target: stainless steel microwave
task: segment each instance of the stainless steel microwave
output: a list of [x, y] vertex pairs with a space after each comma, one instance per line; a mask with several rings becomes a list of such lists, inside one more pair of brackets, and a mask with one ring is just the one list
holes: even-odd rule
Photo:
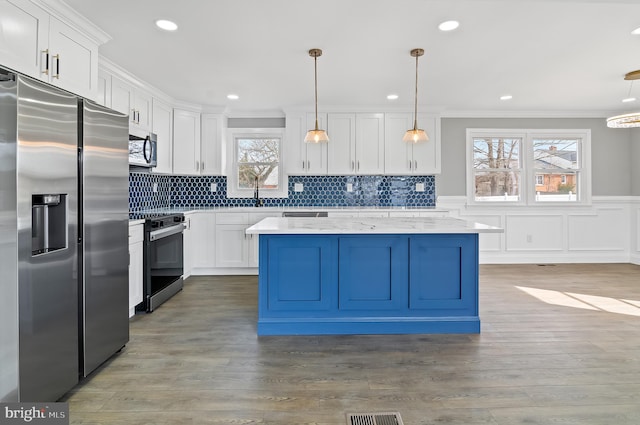
[[132, 166], [148, 167], [149, 168], [157, 166], [157, 137], [155, 133], [150, 133], [144, 137], [133, 135], [129, 135], [129, 164]]

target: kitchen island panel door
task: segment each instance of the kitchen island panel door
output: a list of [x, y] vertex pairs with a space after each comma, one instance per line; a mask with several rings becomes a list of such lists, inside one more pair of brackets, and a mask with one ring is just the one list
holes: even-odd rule
[[477, 233], [467, 235], [440, 235], [412, 236], [410, 242], [410, 278], [409, 288], [411, 309], [430, 309], [443, 315], [463, 312], [467, 312], [471, 315], [477, 315]]
[[372, 310], [407, 309], [407, 269], [408, 245], [406, 237], [398, 236], [359, 236], [340, 238], [339, 245], [339, 306], [340, 310]]
[[322, 237], [314, 237], [310, 236], [296, 237], [260, 236], [266, 239], [268, 246], [268, 261], [260, 263], [260, 268], [268, 268], [267, 274], [268, 286], [268, 310], [302, 311], [317, 310], [329, 310], [333, 302], [335, 281], [331, 256], [332, 246], [330, 239]]

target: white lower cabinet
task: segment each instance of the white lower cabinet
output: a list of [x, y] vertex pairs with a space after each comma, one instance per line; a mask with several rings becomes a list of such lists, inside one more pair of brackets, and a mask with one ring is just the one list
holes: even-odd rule
[[194, 219], [197, 213], [185, 213], [185, 228], [183, 232], [183, 279], [187, 279], [191, 274], [193, 268], [195, 248], [193, 224], [195, 220]]
[[129, 225], [129, 318], [135, 314], [135, 306], [143, 301], [143, 230], [144, 224]]
[[218, 268], [251, 268], [258, 267], [259, 252], [258, 247], [259, 239], [257, 235], [245, 235], [245, 229], [267, 217], [277, 217], [281, 216], [281, 212], [258, 212], [254, 213], [234, 212], [216, 213], [215, 232], [215, 266]]
[[209, 269], [215, 267], [215, 213], [211, 212], [199, 212], [192, 215], [191, 225], [192, 261], [192, 271], [199, 269]]

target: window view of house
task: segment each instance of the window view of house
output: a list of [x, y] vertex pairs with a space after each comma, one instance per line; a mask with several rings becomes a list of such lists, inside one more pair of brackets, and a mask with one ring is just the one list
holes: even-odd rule
[[556, 200], [567, 201], [576, 201], [579, 168], [578, 163], [578, 152], [579, 140], [571, 139], [533, 139], [533, 154], [536, 177], [536, 201], [552, 201]]
[[467, 142], [468, 149], [467, 153], [470, 175], [468, 182], [468, 197], [471, 202], [504, 202], [526, 204], [557, 202], [584, 202], [591, 196], [588, 181], [588, 163], [589, 137], [587, 132], [559, 130], [535, 130], [475, 129], [468, 131]]

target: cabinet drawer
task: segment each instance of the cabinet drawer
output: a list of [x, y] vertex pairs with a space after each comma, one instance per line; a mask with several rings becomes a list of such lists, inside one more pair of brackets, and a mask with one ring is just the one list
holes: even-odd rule
[[216, 218], [216, 224], [249, 224], [249, 213], [217, 213]]
[[130, 225], [129, 228], [129, 244], [131, 244], [144, 241], [143, 240], [144, 226], [143, 224], [138, 224], [134, 225]]

